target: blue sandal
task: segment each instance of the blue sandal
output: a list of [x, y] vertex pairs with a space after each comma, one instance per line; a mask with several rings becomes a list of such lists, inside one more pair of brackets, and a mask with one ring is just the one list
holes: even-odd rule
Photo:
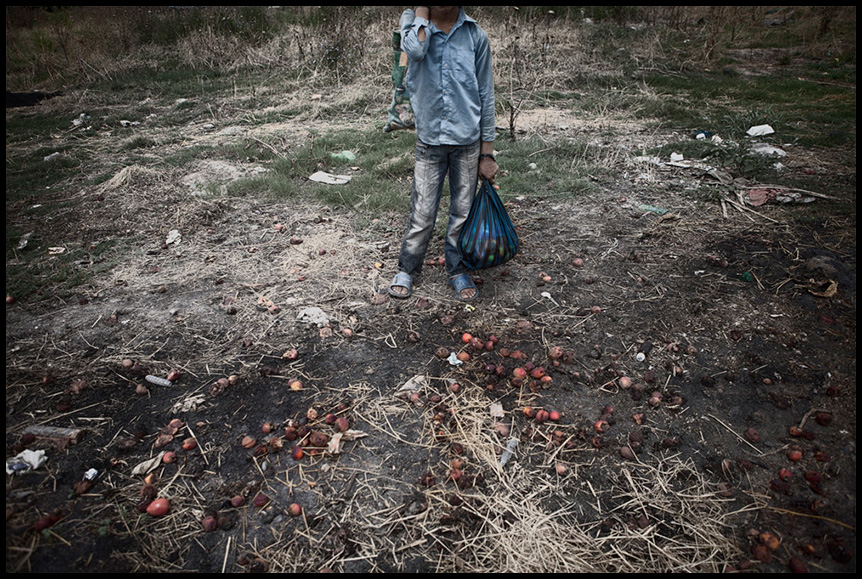
[[[401, 299], [411, 298], [413, 281], [411, 276], [404, 272], [398, 272], [393, 279], [393, 280], [388, 289], [389, 295]], [[394, 290], [395, 287], [402, 287], [406, 289], [406, 293], [400, 293]]]
[[[472, 277], [466, 273], [462, 273], [449, 279], [449, 284], [453, 286], [455, 290], [456, 296], [458, 299], [464, 302], [471, 302], [478, 298], [478, 290]], [[462, 291], [467, 289], [473, 289], [475, 292], [471, 298], [462, 298]]]

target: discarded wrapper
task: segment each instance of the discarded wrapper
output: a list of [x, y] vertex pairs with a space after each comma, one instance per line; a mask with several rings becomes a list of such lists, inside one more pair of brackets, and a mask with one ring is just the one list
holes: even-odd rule
[[7, 460], [6, 465], [6, 471], [7, 475], [20, 474], [24, 474], [40, 468], [46, 461], [45, 451], [41, 450], [36, 451], [24, 450], [12, 459]]

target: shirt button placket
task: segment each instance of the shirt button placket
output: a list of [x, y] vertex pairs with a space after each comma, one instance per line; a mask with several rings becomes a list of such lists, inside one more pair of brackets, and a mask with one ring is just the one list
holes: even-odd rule
[[443, 84], [442, 90], [443, 98], [443, 108], [442, 121], [444, 126], [441, 129], [441, 134], [449, 131], [444, 127], [448, 122], [451, 103], [449, 96], [449, 87], [452, 80], [452, 71], [450, 57], [451, 44], [449, 43], [447, 37], [446, 46], [446, 50], [443, 51], [443, 76], [442, 80]]

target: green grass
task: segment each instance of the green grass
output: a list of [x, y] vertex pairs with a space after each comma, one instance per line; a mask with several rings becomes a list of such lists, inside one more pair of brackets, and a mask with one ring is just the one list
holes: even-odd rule
[[[405, 212], [409, 205], [409, 179], [412, 175], [412, 152], [415, 145], [415, 133], [402, 131], [383, 135], [378, 126], [365, 131], [344, 131], [318, 135], [293, 151], [289, 158], [280, 159], [272, 163], [268, 174], [234, 182], [228, 188], [229, 194], [241, 196], [247, 195], [268, 196], [278, 200], [298, 198], [355, 212], [357, 219], [363, 219], [362, 215], [378, 215], [392, 211]], [[351, 181], [342, 185], [328, 185], [309, 181], [308, 177], [318, 170], [351, 176]], [[356, 156], [352, 162], [336, 158], [344, 151], [350, 151]]]
[[24, 250], [10, 247], [10, 242], [17, 242], [21, 237], [21, 232], [7, 230], [6, 293], [20, 299], [26, 296], [36, 296], [36, 300], [41, 299], [43, 289], [53, 288], [45, 294], [45, 298], [57, 296], [62, 298], [80, 286], [85, 284], [95, 275], [109, 271], [128, 249], [122, 243], [115, 240], [101, 241], [86, 247], [66, 247], [67, 251], [56, 255], [49, 255], [46, 241], [34, 235]]
[[[416, 133], [404, 131], [383, 134], [375, 127], [365, 131], [346, 131], [322, 134], [295, 151], [291, 157], [273, 162], [269, 174], [235, 182], [228, 188], [231, 195], [269, 195], [276, 199], [301, 198], [363, 214], [378, 215], [389, 211], [403, 212], [408, 209]], [[504, 172], [498, 179], [502, 197], [521, 195], [573, 198], [590, 190], [592, 178], [609, 172], [614, 161], [605, 150], [565, 139], [553, 141], [535, 139], [514, 141], [502, 138], [495, 143], [499, 164]], [[349, 183], [335, 186], [310, 182], [307, 177], [318, 170], [352, 176]], [[343, 151], [352, 151], [356, 160], [346, 161], [335, 158]]]
[[498, 163], [504, 172], [497, 180], [503, 200], [513, 196], [575, 198], [579, 195], [589, 192], [592, 186], [591, 178], [607, 172], [613, 160], [608, 158], [605, 151], [582, 142], [574, 142], [567, 139], [550, 140], [530, 139], [513, 141], [502, 139], [495, 143]]
[[[25, 200], [35, 205], [42, 202], [46, 192], [52, 191], [54, 187], [60, 184], [77, 174], [87, 155], [86, 151], [81, 150], [69, 151], [64, 148], [54, 148], [40, 147], [32, 151], [16, 154], [7, 152], [6, 173], [6, 198], [7, 206]], [[48, 158], [56, 153], [60, 154], [55, 158]]]
[[643, 79], [667, 104], [658, 119], [667, 126], [722, 133], [726, 138], [740, 138], [751, 125], [768, 123], [785, 134], [783, 138], [796, 139], [811, 139], [817, 136], [804, 128], [806, 124], [818, 125], [817, 132], [822, 133], [825, 126], [827, 133], [832, 128], [855, 126], [855, 98], [849, 98], [845, 87], [818, 82], [814, 79], [775, 75], [744, 79], [730, 74], [715, 73], [682, 76], [674, 75], [651, 75]]

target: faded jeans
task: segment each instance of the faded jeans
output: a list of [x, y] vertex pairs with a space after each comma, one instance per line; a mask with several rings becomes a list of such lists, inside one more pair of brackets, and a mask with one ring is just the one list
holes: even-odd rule
[[464, 146], [429, 146], [417, 140], [415, 158], [415, 168], [408, 224], [403, 239], [399, 259], [398, 269], [414, 277], [421, 271], [429, 243], [434, 231], [445, 178], [448, 173], [450, 196], [450, 207], [445, 246], [446, 271], [450, 277], [466, 272], [468, 268], [462, 263], [458, 246], [458, 238], [469, 213], [477, 189], [480, 143]]

